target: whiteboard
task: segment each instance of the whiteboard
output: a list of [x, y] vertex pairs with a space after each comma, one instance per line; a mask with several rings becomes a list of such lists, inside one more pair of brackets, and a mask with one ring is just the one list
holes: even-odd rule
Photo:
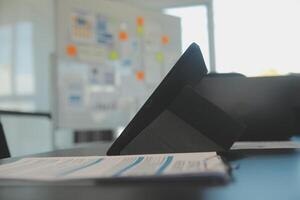
[[54, 121], [57, 128], [70, 128], [83, 130], [100, 129], [114, 129], [121, 126], [125, 126], [180, 56], [181, 52], [181, 27], [179, 18], [164, 15], [159, 12], [144, 9], [127, 4], [102, 0], [57, 0], [55, 4], [56, 20], [56, 44], [53, 79], [54, 87]]

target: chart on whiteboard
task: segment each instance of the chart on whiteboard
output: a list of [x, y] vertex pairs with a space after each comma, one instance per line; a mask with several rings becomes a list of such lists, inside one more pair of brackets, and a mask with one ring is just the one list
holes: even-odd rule
[[56, 73], [54, 82], [58, 99], [54, 100], [57, 112], [54, 116], [57, 127], [89, 129], [109, 129], [126, 125], [153, 90], [159, 83], [180, 56], [181, 52], [181, 34], [180, 19], [165, 15], [159, 12], [133, 6], [129, 6], [115, 2], [103, 2], [103, 6], [95, 8], [96, 0], [85, 1], [81, 0], [57, 1], [57, 33], [56, 41], [57, 45], [56, 60]]

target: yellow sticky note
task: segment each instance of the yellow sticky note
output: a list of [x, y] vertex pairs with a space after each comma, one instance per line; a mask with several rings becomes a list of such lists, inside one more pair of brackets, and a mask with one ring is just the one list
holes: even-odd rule
[[157, 54], [156, 52], [156, 59], [158, 62], [162, 62], [164, 59], [164, 54], [162, 52], [158, 52]]
[[111, 60], [117, 60], [119, 57], [118, 53], [116, 51], [112, 51], [111, 53], [110, 51], [109, 58]]
[[142, 26], [137, 26], [137, 32], [139, 35], [143, 35], [144, 33], [144, 27]]

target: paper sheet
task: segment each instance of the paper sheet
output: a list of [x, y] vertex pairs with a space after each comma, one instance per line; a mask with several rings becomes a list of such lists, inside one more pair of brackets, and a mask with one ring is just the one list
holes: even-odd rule
[[231, 150], [246, 149], [296, 149], [300, 148], [300, 144], [299, 142], [289, 141], [260, 141], [256, 142], [235, 142], [231, 148]]
[[74, 11], [71, 17], [71, 37], [73, 41], [77, 42], [81, 42], [90, 43], [94, 42], [94, 34], [95, 30], [94, 21], [95, 21], [94, 16], [89, 13], [89, 12], [83, 10], [79, 10], [75, 12]]
[[227, 167], [215, 152], [211, 152], [207, 153], [197, 153], [175, 154], [138, 155], [134, 156], [107, 156], [101, 157], [97, 156], [93, 157], [58, 157], [36, 158], [25, 158], [18, 161], [0, 166], [0, 179], [34, 180], [51, 181], [82, 179], [116, 178], [158, 176], [173, 175], [178, 176], [189, 175], [208, 176], [212, 175], [227, 176]]

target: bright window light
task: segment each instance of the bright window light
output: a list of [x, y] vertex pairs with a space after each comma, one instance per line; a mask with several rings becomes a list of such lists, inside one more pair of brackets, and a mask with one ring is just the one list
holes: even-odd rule
[[19, 95], [34, 95], [34, 77], [33, 64], [34, 66], [33, 57], [33, 26], [31, 22], [17, 22], [19, 23], [8, 25], [4, 25], [0, 26], [0, 96]]
[[300, 14], [300, 0], [257, 0], [214, 0], [216, 57], [216, 67], [218, 72], [237, 72], [242, 73], [248, 76], [277, 75], [292, 73], [300, 73], [300, 28], [299, 24]]
[[170, 8], [165, 10], [165, 14], [166, 14], [178, 17], [181, 19], [181, 23], [182, 31], [181, 29], [182, 39], [182, 51], [183, 53], [192, 42], [195, 42], [200, 45], [207, 67], [209, 68], [210, 64], [209, 59], [209, 48], [208, 31], [208, 27], [207, 22], [208, 24], [207, 15], [207, 10], [206, 6], [199, 5], [199, 6], [184, 7], [174, 8]]
[[33, 26], [31, 22], [22, 22], [17, 24], [15, 28], [16, 48], [15, 62], [16, 74], [15, 73], [16, 79], [16, 90], [17, 94], [24, 95], [32, 95], [34, 92], [34, 87], [33, 56]]
[[12, 30], [13, 30], [12, 26], [7, 25], [5, 26], [0, 26], [0, 95], [10, 95], [12, 90], [11, 82], [11, 78], [12, 58], [12, 42], [13, 38], [12, 35]]

